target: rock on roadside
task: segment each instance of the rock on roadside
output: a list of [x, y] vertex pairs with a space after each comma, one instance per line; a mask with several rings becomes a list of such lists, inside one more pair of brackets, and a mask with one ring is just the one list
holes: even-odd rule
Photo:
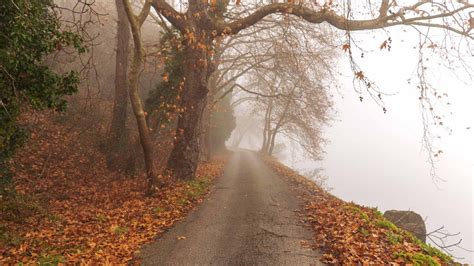
[[424, 242], [426, 242], [426, 229], [424, 221], [422, 217], [418, 213], [411, 211], [389, 210], [384, 213], [384, 217], [397, 226], [413, 234], [419, 239]]

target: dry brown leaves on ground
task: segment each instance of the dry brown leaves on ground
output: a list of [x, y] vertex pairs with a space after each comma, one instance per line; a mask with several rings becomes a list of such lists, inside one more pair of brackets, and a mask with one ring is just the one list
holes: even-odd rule
[[353, 203], [346, 202], [324, 191], [313, 182], [270, 157], [263, 157], [264, 161], [279, 174], [288, 178], [299, 187], [306, 203], [305, 210], [306, 221], [314, 231], [315, 247], [323, 251], [322, 261], [326, 263], [335, 264], [373, 263], [378, 264], [394, 263], [399, 264], [432, 265], [452, 263], [451, 258], [438, 250], [417, 240], [413, 235], [398, 228], [384, 218], [380, 212], [373, 208], [364, 207]]
[[28, 144], [18, 152], [14, 160], [15, 186], [20, 196], [32, 198], [38, 203], [38, 211], [24, 220], [6, 219], [0, 215], [0, 222], [10, 241], [0, 246], [0, 264], [19, 263], [45, 263], [116, 264], [129, 262], [140, 247], [169, 228], [202, 200], [206, 194], [213, 179], [220, 175], [225, 162], [225, 158], [217, 158], [211, 162], [199, 165], [197, 180], [174, 183], [159, 191], [155, 197], [146, 197], [144, 193], [146, 184], [144, 176], [128, 177], [107, 170], [104, 157], [93, 145], [83, 138], [82, 132], [52, 122], [44, 116], [34, 118], [40, 120], [31, 134]]

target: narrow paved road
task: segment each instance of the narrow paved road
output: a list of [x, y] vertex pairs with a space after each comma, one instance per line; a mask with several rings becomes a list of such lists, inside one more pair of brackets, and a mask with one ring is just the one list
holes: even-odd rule
[[[318, 265], [318, 253], [310, 249], [302, 247], [301, 241], [311, 241], [313, 233], [301, 225], [295, 212], [300, 206], [300, 202], [288, 181], [276, 175], [254, 154], [250, 152], [236, 152], [227, 165], [223, 176], [219, 178], [209, 197], [194, 211], [185, 219], [180, 222], [160, 239], [142, 249], [140, 257], [144, 265], [301, 265]], [[185, 239], [177, 240], [184, 235]]]

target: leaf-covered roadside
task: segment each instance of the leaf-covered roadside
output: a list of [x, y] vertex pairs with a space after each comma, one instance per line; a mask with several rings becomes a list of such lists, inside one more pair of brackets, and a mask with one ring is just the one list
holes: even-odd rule
[[381, 212], [374, 208], [364, 207], [351, 202], [346, 202], [334, 196], [320, 188], [313, 182], [270, 157], [263, 157], [264, 161], [273, 169], [282, 176], [288, 177], [291, 182], [297, 185], [305, 202], [305, 220], [314, 231], [315, 247], [323, 251], [322, 261], [326, 263], [335, 264], [373, 263], [380, 264], [392, 263], [422, 265], [436, 265], [453, 264], [452, 258], [433, 247], [422, 242], [409, 233], [397, 227], [382, 216]]
[[170, 227], [201, 201], [208, 191], [213, 179], [220, 174], [226, 158], [217, 158], [210, 162], [200, 164], [198, 170], [198, 178], [191, 181], [174, 183], [159, 191], [156, 196], [151, 198], [144, 195], [146, 184], [142, 176], [130, 177], [107, 170], [104, 155], [94, 148], [93, 138], [86, 132], [56, 123], [42, 115], [35, 115], [30, 118], [36, 125], [31, 133], [31, 138], [27, 146], [20, 149], [13, 161], [14, 183], [17, 193], [14, 201], [6, 197], [0, 199], [0, 264], [20, 263], [48, 263], [115, 264], [129, 262], [140, 247]]

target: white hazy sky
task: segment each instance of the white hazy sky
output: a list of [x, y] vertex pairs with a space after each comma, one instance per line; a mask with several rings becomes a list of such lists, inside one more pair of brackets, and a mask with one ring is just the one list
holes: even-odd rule
[[[452, 233], [461, 232], [462, 247], [474, 250], [473, 232], [474, 150], [474, 129], [466, 129], [474, 126], [474, 86], [472, 80], [466, 79], [462, 82], [445, 68], [434, 68], [432, 84], [448, 93], [451, 105], [447, 108], [443, 107], [442, 113], [447, 115], [445, 122], [452, 130], [451, 134], [446, 130], [436, 131], [442, 138], [435, 141], [435, 146], [444, 152], [436, 164], [438, 175], [447, 181], [436, 184], [432, 181], [430, 174], [430, 165], [427, 161], [428, 156], [422, 145], [422, 124], [417, 91], [414, 85], [409, 85], [406, 80], [416, 72], [417, 52], [412, 46], [415, 35], [411, 36], [399, 30], [395, 30], [390, 34], [393, 40], [391, 52], [377, 51], [385, 35], [361, 34], [354, 37], [364, 39], [363, 46], [376, 50], [358, 59], [365, 72], [382, 88], [398, 94], [386, 98], [388, 113], [384, 114], [378, 106], [366, 96], [363, 104], [359, 100], [358, 95], [352, 88], [352, 77], [348, 63], [341, 62], [341, 72], [346, 73], [340, 80], [342, 87], [335, 95], [336, 118], [331, 127], [326, 129], [325, 136], [330, 142], [326, 149], [325, 160], [317, 163], [298, 163], [289, 159], [287, 163], [298, 169], [304, 169], [313, 166], [323, 167], [329, 179], [329, 185], [335, 189], [331, 192], [347, 201], [353, 201], [363, 205], [376, 206], [383, 211], [390, 209], [413, 210], [427, 218], [427, 230], [433, 230], [443, 225]], [[465, 263], [474, 263], [474, 254], [454, 248], [453, 254], [463, 258]], [[474, 61], [471, 55], [464, 58], [474, 67]]]

